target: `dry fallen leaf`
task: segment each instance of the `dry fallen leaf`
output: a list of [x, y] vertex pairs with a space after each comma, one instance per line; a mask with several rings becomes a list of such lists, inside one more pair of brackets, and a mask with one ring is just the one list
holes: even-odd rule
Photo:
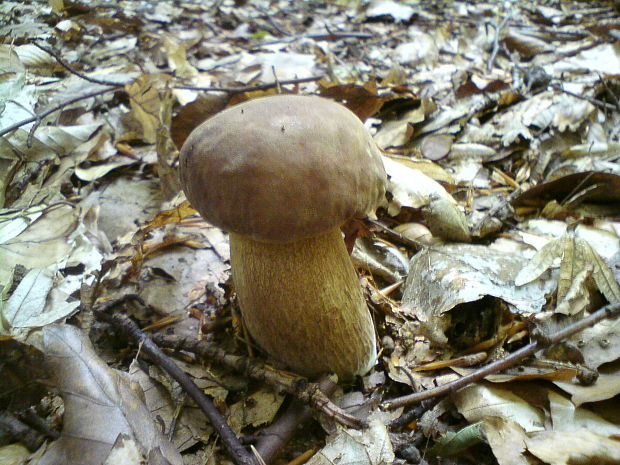
[[483, 423], [483, 427], [486, 438], [499, 464], [500, 465], [530, 465], [530, 461], [523, 455], [526, 449], [525, 440], [527, 436], [523, 428], [516, 421], [495, 416], [488, 416]]
[[620, 463], [620, 445], [618, 441], [601, 436], [584, 429], [572, 432], [560, 431], [547, 431], [538, 433], [526, 439], [527, 450], [539, 459], [550, 465], [605, 464]]
[[567, 234], [546, 244], [520, 272], [515, 279], [515, 285], [521, 286], [536, 279], [553, 266], [559, 260], [558, 301], [562, 302], [566, 297], [569, 290], [577, 275], [587, 267], [592, 267], [592, 274], [598, 288], [611, 304], [620, 300], [620, 288], [611, 271], [601, 258], [593, 249], [588, 242], [572, 234]]
[[[389, 212], [379, 211], [381, 225], [408, 234], [406, 225], [424, 222], [428, 239], [414, 248], [385, 230], [364, 241], [363, 262], [358, 262], [382, 333], [382, 365], [372, 375], [388, 377], [383, 389], [369, 386], [364, 395], [392, 392], [395, 381], [422, 391], [456, 378], [467, 370], [442, 368], [456, 359], [454, 341], [468, 348], [480, 341], [484, 351], [468, 361], [497, 357], [528, 342], [525, 322], [543, 308], [550, 321], [577, 318], [601, 300], [596, 286], [608, 301], [617, 301], [620, 272], [619, 114], [620, 60], [614, 2], [480, 2], [316, 1], [124, 2], [121, 9], [57, 0], [30, 2], [0, 1], [0, 309], [4, 340], [20, 337], [75, 313], [80, 324], [90, 323], [89, 305], [135, 292], [156, 308], [122, 308], [146, 324], [167, 322], [166, 332], [185, 337], [200, 335], [237, 347], [230, 324], [207, 335], [196, 330], [200, 323], [226, 317], [235, 294], [229, 283], [227, 236], [193, 217], [176, 185], [177, 150], [194, 126], [228, 106], [252, 98], [281, 93], [320, 94], [352, 107], [391, 160], [385, 162], [391, 177]], [[578, 387], [569, 377], [583, 367], [561, 365], [556, 369], [527, 366], [488, 377], [517, 398], [482, 396], [469, 404], [468, 421], [475, 422], [475, 408], [498, 416], [481, 419], [490, 448], [468, 448], [471, 462], [487, 463], [489, 450], [501, 465], [523, 465], [538, 461], [553, 463], [615, 463], [614, 443], [607, 437], [562, 431], [527, 433], [511, 416], [511, 406], [522, 421], [526, 408], [569, 426], [580, 422], [586, 410], [619, 425], [615, 367], [620, 356], [617, 317], [573, 336], [562, 347], [600, 375], [596, 384]], [[150, 367], [150, 419], [167, 428], [178, 418], [174, 443], [188, 463], [224, 463], [227, 459], [194, 410], [155, 367]], [[178, 362], [225, 411], [240, 400], [230, 376], [190, 358]], [[447, 398], [427, 416], [420, 453], [428, 460], [433, 438], [465, 427]], [[392, 455], [373, 456], [385, 443], [385, 431], [355, 436], [346, 431], [336, 441], [359, 451], [360, 463], [390, 462]], [[116, 435], [107, 463], [135, 463], [143, 445], [135, 438]], [[24, 374], [31, 364], [8, 356], [6, 372], [17, 382], [31, 382]], [[235, 420], [240, 426], [255, 413], [250, 403], [235, 405]], [[316, 427], [301, 432], [315, 449], [324, 440]], [[446, 247], [440, 240], [469, 241], [470, 226], [479, 245]], [[400, 288], [389, 283], [406, 276], [409, 258], [413, 257], [402, 304]], [[90, 425], [72, 408], [65, 427]], [[556, 382], [573, 398], [548, 398], [545, 386], [560, 392]], [[17, 390], [11, 400], [35, 406], [26, 393]], [[571, 220], [579, 222], [573, 239], [562, 239]], [[551, 237], [560, 245], [542, 252]], [[263, 397], [269, 416], [276, 406]], [[10, 362], [28, 365], [11, 372]], [[341, 451], [332, 446], [331, 465]], [[493, 399], [506, 409], [492, 409]], [[243, 432], [257, 433], [251, 424]]]
[[417, 253], [410, 262], [409, 274], [403, 288], [402, 306], [404, 311], [413, 315], [425, 326], [427, 335], [433, 337], [438, 344], [445, 340], [445, 332], [451, 325], [450, 320], [446, 318], [448, 311], [458, 312], [457, 306], [464, 303], [478, 301], [486, 296], [494, 297], [502, 300], [508, 304], [511, 311], [521, 314], [537, 313], [545, 303], [545, 297], [554, 287], [550, 280], [541, 280], [519, 287], [514, 286], [515, 275], [527, 264], [525, 259], [513, 254], [499, 252], [480, 245], [457, 244], [455, 245], [434, 245]]
[[349, 430], [342, 428], [328, 438], [326, 446], [315, 454], [306, 464], [310, 465], [332, 465], [336, 462], [345, 465], [380, 465], [392, 462], [395, 458], [385, 424], [378, 420], [372, 420], [368, 429], [362, 430]]
[[525, 432], [530, 433], [545, 430], [544, 416], [542, 412], [509, 390], [494, 386], [488, 386], [480, 384], [474, 384], [460, 390], [452, 396], [459, 412], [466, 417], [470, 423], [483, 421], [488, 417], [498, 417], [518, 424]]
[[[155, 426], [141, 398], [141, 393], [129, 381], [125, 374], [109, 368], [97, 355], [87, 337], [77, 328], [66, 325], [50, 325], [42, 330], [42, 347], [54, 382], [58, 388], [65, 404], [64, 426], [59, 439], [53, 442], [36, 465], [54, 465], [61, 463], [68, 465], [98, 465], [104, 461], [121, 435], [126, 435], [136, 442], [141, 453], [147, 457], [153, 453], [168, 460], [172, 465], [182, 465], [181, 456]], [[84, 415], [85, 410], [91, 414]]]
[[598, 371], [598, 377], [595, 383], [588, 385], [583, 385], [576, 380], [554, 381], [554, 383], [563, 390], [571, 395], [571, 401], [577, 407], [585, 403], [594, 403], [603, 400], [610, 399], [620, 394], [620, 375], [617, 368], [612, 365], [611, 367], [601, 367]]

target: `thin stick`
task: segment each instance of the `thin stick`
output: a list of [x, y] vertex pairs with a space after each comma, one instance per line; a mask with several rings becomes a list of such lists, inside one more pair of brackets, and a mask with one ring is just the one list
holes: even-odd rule
[[401, 416], [391, 421], [386, 425], [390, 431], [397, 431], [423, 416], [423, 414], [430, 410], [438, 403], [439, 399], [437, 398], [431, 398], [423, 401], [418, 405], [417, 405], [407, 412], [402, 414]]
[[544, 340], [539, 339], [523, 347], [504, 358], [491, 363], [472, 373], [456, 380], [433, 389], [404, 396], [386, 401], [381, 406], [386, 409], [394, 409], [403, 406], [413, 404], [432, 397], [444, 395], [457, 390], [467, 385], [481, 380], [488, 375], [513, 366], [527, 357], [548, 346], [559, 342], [570, 336], [596, 324], [606, 318], [610, 318], [620, 314], [620, 303], [615, 303], [603, 307], [590, 315], [563, 328]]
[[596, 99], [581, 95], [575, 93], [565, 89], [558, 85], [553, 85], [553, 89], [557, 90], [578, 99], [582, 100], [587, 101], [593, 105], [604, 109], [613, 110], [618, 110], [617, 104], [616, 105]]
[[226, 366], [253, 379], [264, 382], [277, 389], [282, 390], [292, 395], [332, 418], [337, 422], [351, 428], [359, 429], [367, 427], [367, 423], [349, 414], [329, 400], [318, 384], [310, 382], [305, 378], [286, 371], [277, 370], [265, 364], [258, 359], [230, 354], [216, 346], [205, 341], [181, 339], [177, 337], [155, 334], [152, 339], [160, 346], [188, 351], [219, 364]]
[[52, 113], [81, 100], [93, 97], [117, 90], [117, 87], [110, 87], [78, 96], [56, 105], [34, 116], [18, 122], [0, 130], [0, 137], [1, 137], [19, 128], [20, 127], [33, 122], [41, 120]]
[[37, 43], [36, 41], [37, 39], [31, 41], [32, 45], [33, 45], [51, 56], [63, 67], [73, 74], [89, 82], [101, 85], [110, 86], [122, 87], [127, 83], [122, 83], [106, 81], [101, 80], [87, 76], [80, 72], [75, 69], [70, 65], [54, 51]]
[[231, 429], [215, 406], [186, 374], [167, 356], [161, 350], [138, 326], [135, 322], [125, 315], [118, 313], [110, 314], [96, 309], [92, 311], [98, 319], [111, 323], [120, 328], [130, 336], [141, 346], [141, 350], [148, 355], [173, 378], [174, 378], [198, 405], [205, 414], [214, 428], [219, 434], [227, 450], [237, 465], [258, 465], [257, 461], [241, 444], [235, 433]]
[[280, 81], [252, 86], [236, 87], [203, 87], [191, 86], [175, 85], [172, 87], [179, 89], [184, 89], [209, 92], [224, 92], [229, 94], [233, 94], [263, 90], [265, 90], [279, 86], [317, 81], [323, 78], [321, 76], [313, 76], [309, 77]]
[[492, 70], [495, 59], [497, 54], [499, 50], [499, 41], [500, 35], [505, 28], [515, 12], [511, 10], [503, 19], [499, 26], [495, 30], [495, 34], [493, 43], [493, 47], [487, 64], [487, 69], [489, 72]]
[[337, 31], [333, 32], [329, 31], [326, 33], [320, 33], [291, 37], [291, 36], [281, 39], [277, 39], [259, 44], [262, 46], [280, 43], [288, 43], [303, 39], [311, 39], [317, 41], [331, 41], [350, 38], [354, 39], [363, 40], [371, 39], [375, 36], [371, 34], [351, 31]]
[[[310, 420], [314, 413], [314, 409], [297, 399], [295, 399], [281, 417], [274, 423], [261, 432], [255, 447], [262, 459], [268, 464], [273, 462], [283, 448], [291, 439], [300, 426]], [[318, 382], [320, 389], [327, 395], [331, 395], [335, 390], [337, 385], [331, 377], [325, 376]]]
[[20, 442], [26, 446], [31, 451], [36, 451], [41, 445], [45, 441], [45, 437], [24, 423], [8, 411], [0, 412], [0, 431], [1, 429], [6, 440]]

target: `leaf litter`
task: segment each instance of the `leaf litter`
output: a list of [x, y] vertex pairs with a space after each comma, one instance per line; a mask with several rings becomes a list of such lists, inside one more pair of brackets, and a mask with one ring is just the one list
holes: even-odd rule
[[[187, 338], [216, 341], [229, 351], [243, 353], [231, 290], [226, 235], [200, 219], [180, 194], [176, 177], [177, 152], [193, 126], [233, 103], [279, 92], [318, 94], [344, 103], [361, 117], [385, 153], [385, 165], [390, 177], [389, 204], [354, 251], [381, 340], [381, 359], [362, 385], [346, 388], [366, 398], [366, 408], [411, 391], [430, 389], [477, 368], [459, 368], [457, 362], [473, 352], [472, 364], [499, 359], [527, 343], [538, 332], [552, 332], [619, 298], [618, 153], [620, 50], [617, 46], [618, 13], [614, 2], [446, 2], [442, 4], [355, 0], [292, 2], [278, 0], [202, 2], [123, 2], [113, 5], [34, 0], [0, 4], [0, 283], [4, 372], [20, 373], [10, 364], [19, 360], [9, 343], [42, 352], [56, 374], [56, 390], [64, 400], [64, 422], [56, 418], [47, 398], [32, 404], [62, 435], [36, 452], [1, 446], [0, 454], [15, 453], [14, 463], [46, 463], [54, 453], [66, 463], [130, 463], [163, 455], [171, 463], [225, 463], [225, 454], [195, 408], [171, 381], [140, 361], [92, 318], [91, 306], [135, 293], [146, 301], [147, 309], [121, 307], [143, 326]], [[397, 432], [379, 414], [368, 430], [328, 429], [327, 437], [306, 426], [282, 456], [290, 459], [310, 449], [319, 450], [310, 463], [437, 463], [439, 454], [470, 463], [598, 463], [618, 462], [617, 427], [618, 319], [611, 317], [522, 362], [522, 372], [506, 371], [456, 392]], [[254, 434], [273, 421], [282, 399], [268, 387], [258, 386], [184, 352], [180, 362], [242, 434]], [[80, 403], [103, 397], [115, 421], [90, 421], [72, 397], [72, 381], [91, 386]], [[45, 336], [72, 348], [65, 356], [38, 341]], [[143, 391], [134, 395], [123, 373], [131, 368]], [[597, 373], [588, 383], [575, 374], [587, 370]]]

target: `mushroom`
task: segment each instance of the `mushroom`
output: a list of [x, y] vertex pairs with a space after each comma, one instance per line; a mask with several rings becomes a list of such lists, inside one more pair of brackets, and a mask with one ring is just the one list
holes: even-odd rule
[[206, 120], [189, 135], [180, 152], [180, 177], [187, 199], [207, 221], [229, 233], [233, 284], [237, 294], [244, 324], [255, 342], [272, 358], [299, 374], [310, 376], [335, 372], [342, 380], [368, 372], [376, 360], [376, 340], [373, 322], [339, 228], [348, 220], [368, 216], [385, 200], [386, 176], [378, 147], [360, 120], [344, 106], [327, 99], [312, 96], [280, 95], [256, 99], [231, 107]]

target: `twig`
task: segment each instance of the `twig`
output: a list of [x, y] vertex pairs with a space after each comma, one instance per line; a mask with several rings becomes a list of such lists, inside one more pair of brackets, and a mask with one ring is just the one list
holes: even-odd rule
[[505, 28], [512, 17], [515, 11], [511, 10], [504, 18], [498, 27], [496, 28], [493, 43], [493, 47], [489, 59], [487, 63], [487, 69], [490, 73], [493, 67], [495, 59], [499, 49], [499, 39], [500, 35]]
[[603, 86], [608, 97], [615, 102], [616, 109], [620, 111], [620, 102], [618, 98], [615, 94], [614, 91], [612, 91], [607, 83], [607, 81], [604, 77], [599, 74], [598, 76], [600, 81]]
[[426, 399], [447, 394], [467, 385], [481, 380], [490, 374], [512, 367], [527, 357], [548, 346], [559, 342], [570, 336], [590, 327], [606, 318], [610, 318], [620, 314], [620, 303], [616, 303], [605, 306], [588, 316], [567, 326], [553, 334], [545, 340], [537, 340], [523, 347], [504, 358], [489, 364], [472, 373], [456, 380], [433, 389], [385, 401], [381, 406], [386, 409], [394, 409], [403, 406], [420, 402]]
[[290, 34], [280, 28], [280, 27], [275, 21], [272, 14], [268, 12], [267, 12], [265, 13], [264, 13], [268, 23], [270, 24], [275, 31], [283, 36], [290, 36]]
[[363, 428], [367, 426], [365, 422], [349, 414], [339, 407], [332, 403], [321, 389], [317, 383], [311, 383], [307, 379], [288, 372], [277, 370], [256, 359], [230, 354], [216, 346], [205, 341], [195, 340], [188, 340], [172, 336], [157, 334], [152, 339], [161, 347], [185, 350], [228, 367], [253, 379], [264, 382], [276, 388], [293, 395], [301, 401], [309, 404], [314, 408], [321, 411], [343, 425], [358, 429]]
[[275, 67], [273, 64], [271, 68], [273, 76], [277, 94], [281, 94], [282, 93], [280, 81], [279, 81]]
[[618, 107], [616, 105], [596, 99], [580, 95], [567, 90], [562, 87], [558, 85], [554, 85], [553, 88], [578, 99], [587, 101], [593, 105], [602, 108], [610, 110], [618, 110]]
[[422, 249], [428, 246], [417, 240], [411, 239], [396, 231], [384, 225], [380, 222], [376, 220], [367, 219], [368, 222], [377, 227], [381, 229], [383, 233], [391, 239], [397, 241], [406, 246], [411, 247], [415, 250]]
[[390, 431], [396, 431], [408, 425], [415, 420], [421, 418], [424, 413], [429, 410], [433, 408], [437, 403], [439, 399], [437, 398], [432, 398], [422, 401], [421, 403], [399, 417], [393, 420], [386, 425]]
[[358, 32], [338, 31], [334, 32], [329, 31], [326, 33], [318, 33], [306, 35], [291, 37], [269, 41], [260, 44], [261, 47], [281, 43], [288, 43], [303, 39], [311, 39], [317, 41], [330, 41], [351, 38], [362, 40], [367, 39], [371, 39], [375, 36], [371, 34]]
[[[110, 314], [95, 308], [93, 312], [98, 319], [111, 323], [121, 329], [135, 340], [140, 346], [142, 351], [148, 355], [173, 378], [177, 381], [188, 394], [198, 405], [205, 414], [213, 427], [219, 434], [227, 450], [237, 465], [257, 465], [257, 461], [241, 444], [235, 433], [231, 429], [215, 406], [186, 374], [167, 356], [161, 350], [128, 316], [118, 313]], [[106, 304], [107, 308], [113, 304]], [[118, 301], [113, 303], [118, 304]]]
[[[256, 448], [261, 458], [268, 464], [272, 462], [277, 456], [281, 450], [290, 440], [299, 427], [301, 425], [310, 420], [315, 410], [298, 399], [295, 399], [280, 418], [274, 423], [262, 431], [256, 444]], [[323, 377], [318, 383], [320, 390], [327, 395], [331, 395], [337, 386], [331, 377]]]
[[44, 419], [39, 416], [35, 409], [31, 406], [18, 414], [19, 419], [24, 423], [38, 431], [46, 437], [53, 439], [57, 439], [61, 436], [57, 431], [53, 430]]
[[44, 441], [45, 437], [26, 425], [12, 414], [6, 411], [4, 412], [0, 412], [0, 429], [8, 440], [12, 442], [21, 442], [31, 451], [37, 450]]
[[320, 33], [304, 36], [304, 38], [308, 38], [319, 41], [328, 40], [334, 40], [350, 38], [361, 39], [369, 39], [373, 38], [373, 35], [368, 33], [354, 32], [342, 31], [338, 31], [334, 32], [328, 29], [327, 33], [320, 34]]
[[[0, 137], [1, 137], [29, 123], [36, 122], [29, 134], [29, 142], [34, 132], [43, 119], [52, 113], [81, 100], [104, 94], [112, 91], [119, 90], [117, 86], [95, 91], [70, 99], [31, 117], [18, 122], [0, 130]], [[225, 92], [231, 94], [270, 89], [278, 85], [284, 85], [295, 84], [320, 80], [323, 76], [311, 76], [313, 77], [302, 78], [282, 81], [253, 86], [237, 87], [205, 87], [183, 86], [173, 86], [176, 88], [203, 91]]]
[[76, 70], [55, 52], [52, 50], [37, 43], [36, 40], [40, 39], [34, 39], [30, 41], [34, 46], [45, 52], [54, 58], [60, 65], [66, 69], [71, 73], [87, 81], [97, 84], [108, 86], [123, 87], [126, 83], [122, 83], [105, 81], [90, 77], [85, 75], [79, 71]]
[[40, 121], [47, 116], [67, 106], [82, 100], [100, 95], [117, 90], [116, 86], [110, 88], [102, 89], [78, 96], [56, 105], [34, 116], [18, 122], [0, 130], [0, 137], [1, 137], [25, 125], [33, 122]]
[[179, 89], [184, 89], [209, 92], [224, 92], [229, 94], [233, 94], [271, 89], [278, 86], [303, 83], [317, 81], [323, 78], [320, 76], [312, 76], [310, 77], [302, 78], [280, 81], [252, 86], [236, 87], [205, 87], [189, 86], [175, 85], [172, 87]]
[[272, 26], [275, 31], [283, 36], [290, 36], [290, 34], [280, 28], [275, 22], [273, 18], [273, 14], [266, 9], [255, 4], [251, 1], [249, 6], [255, 9], [258, 13], [262, 15], [263, 18], [266, 18], [267, 22]]
[[[506, 197], [502, 199], [491, 208], [476, 225], [472, 230], [473, 234], [480, 236], [483, 227], [491, 218], [499, 220], [503, 223], [508, 217], [512, 210], [510, 203], [522, 193], [522, 189], [517, 188]], [[502, 210], [504, 212], [500, 215], [496, 214]]]

